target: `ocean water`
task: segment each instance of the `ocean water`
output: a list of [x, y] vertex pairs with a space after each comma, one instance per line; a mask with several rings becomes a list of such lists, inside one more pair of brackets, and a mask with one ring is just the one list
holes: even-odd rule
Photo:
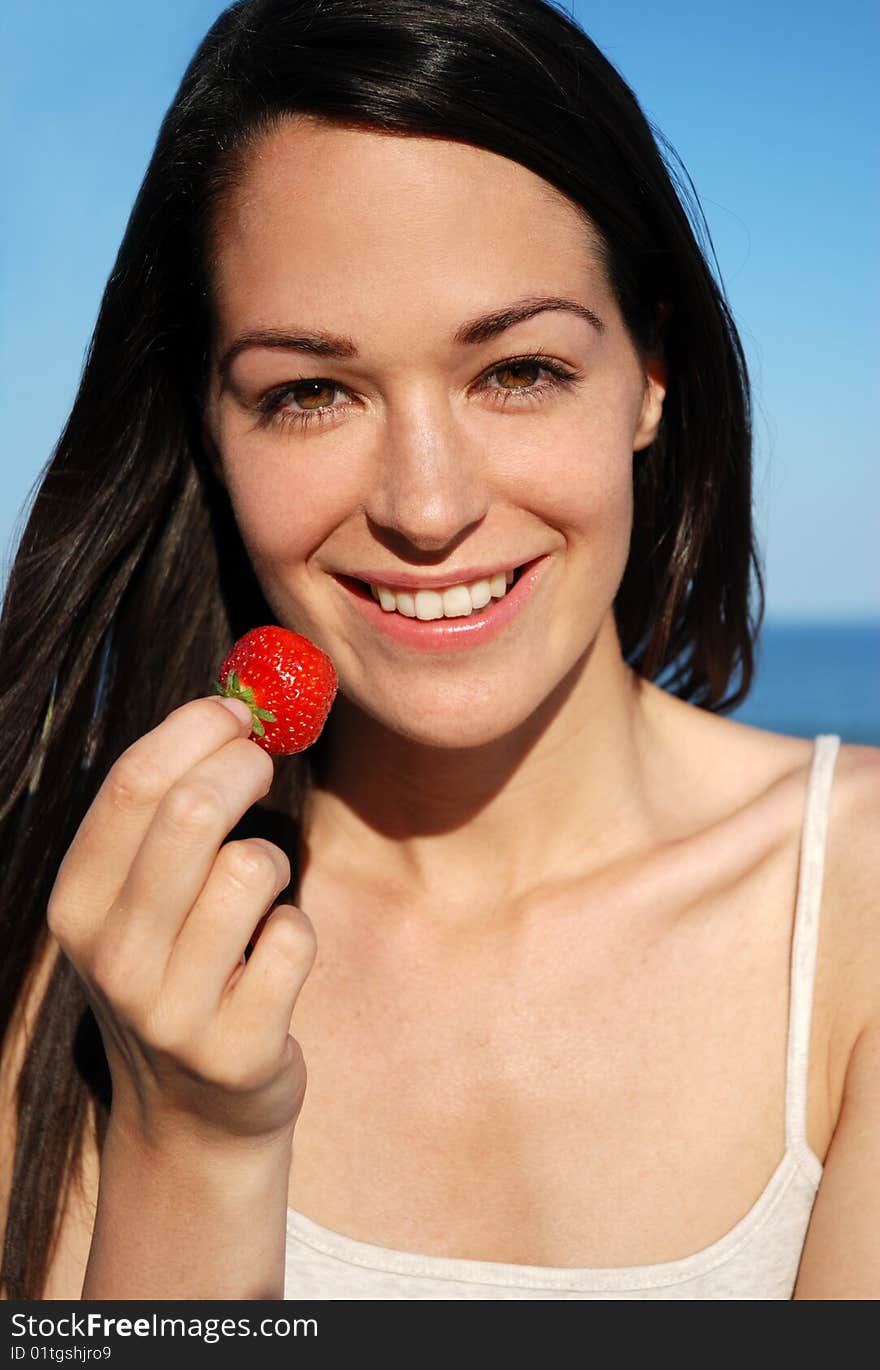
[[844, 743], [880, 746], [880, 619], [860, 622], [776, 621], [764, 624], [758, 644], [756, 678], [747, 700], [729, 716], [758, 727], [803, 737], [814, 737], [820, 733], [837, 733]]

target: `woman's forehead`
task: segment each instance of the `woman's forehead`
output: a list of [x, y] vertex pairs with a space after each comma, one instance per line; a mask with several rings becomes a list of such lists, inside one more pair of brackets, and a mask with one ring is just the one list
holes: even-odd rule
[[521, 164], [484, 149], [450, 140], [349, 128], [314, 120], [287, 121], [255, 143], [239, 161], [239, 177], [218, 208], [213, 241], [214, 297], [221, 314], [260, 316], [279, 307], [279, 294], [341, 306], [360, 301], [366, 311], [396, 297], [449, 299], [464, 311], [531, 292], [564, 293], [580, 286], [602, 291], [605, 283], [600, 251], [581, 211], [559, 191]]
[[436, 270], [473, 266], [483, 270], [529, 270], [554, 256], [581, 267], [599, 262], [599, 250], [580, 209], [540, 176], [513, 160], [463, 142], [340, 126], [312, 119], [286, 121], [246, 150], [239, 163], [239, 175], [219, 207], [214, 227], [214, 259], [223, 286], [263, 263], [270, 270], [297, 257], [312, 270], [344, 259], [350, 275], [369, 269], [396, 271], [405, 277], [419, 266], [436, 262]]

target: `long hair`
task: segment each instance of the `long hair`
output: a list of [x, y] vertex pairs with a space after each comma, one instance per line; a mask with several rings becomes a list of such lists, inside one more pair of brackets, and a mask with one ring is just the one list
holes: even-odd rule
[[[631, 336], [642, 353], [661, 345], [670, 380], [658, 438], [634, 460], [634, 522], [629, 559], [614, 607], [622, 651], [632, 669], [702, 708], [724, 712], [746, 697], [752, 681], [754, 641], [763, 615], [763, 583], [752, 529], [749, 389], [741, 343], [709, 261], [711, 241], [685, 173], [646, 120], [630, 88], [573, 20], [546, 0], [243, 0], [224, 11], [200, 45], [167, 113], [105, 291], [72, 412], [42, 478], [13, 563], [0, 619], [4, 688], [0, 700], [0, 1031], [4, 1039], [50, 945], [45, 910], [58, 867], [102, 781], [121, 752], [183, 702], [206, 692], [230, 643], [250, 627], [273, 620], [242, 545], [226, 493], [211, 471], [199, 433], [209, 345], [209, 228], [217, 199], [234, 185], [251, 142], [285, 117], [301, 112], [357, 127], [458, 139], [519, 162], [566, 194], [600, 234], [610, 279]], [[16, 1085], [17, 1133], [0, 1284], [10, 1298], [41, 1298], [62, 1202], [79, 1173], [88, 1128], [101, 1147], [111, 1104], [111, 1082], [99, 1031], [77, 976], [65, 956], [57, 954]], [[274, 834], [255, 809], [233, 833], [263, 832], [285, 848], [293, 864], [306, 763], [294, 756], [284, 762], [289, 804]], [[753, 577], [759, 608], [749, 616]]]

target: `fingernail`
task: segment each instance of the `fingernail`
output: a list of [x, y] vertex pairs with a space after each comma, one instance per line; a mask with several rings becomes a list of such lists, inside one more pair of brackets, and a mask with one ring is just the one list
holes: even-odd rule
[[238, 719], [241, 724], [248, 724], [249, 730], [252, 723], [252, 717], [251, 710], [242, 700], [217, 696], [218, 702], [231, 712]]

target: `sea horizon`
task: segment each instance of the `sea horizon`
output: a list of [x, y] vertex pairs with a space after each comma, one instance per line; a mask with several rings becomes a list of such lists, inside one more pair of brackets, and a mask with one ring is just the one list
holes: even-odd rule
[[755, 679], [747, 699], [728, 716], [758, 727], [803, 737], [837, 733], [843, 743], [880, 746], [880, 615], [766, 615], [757, 641]]

